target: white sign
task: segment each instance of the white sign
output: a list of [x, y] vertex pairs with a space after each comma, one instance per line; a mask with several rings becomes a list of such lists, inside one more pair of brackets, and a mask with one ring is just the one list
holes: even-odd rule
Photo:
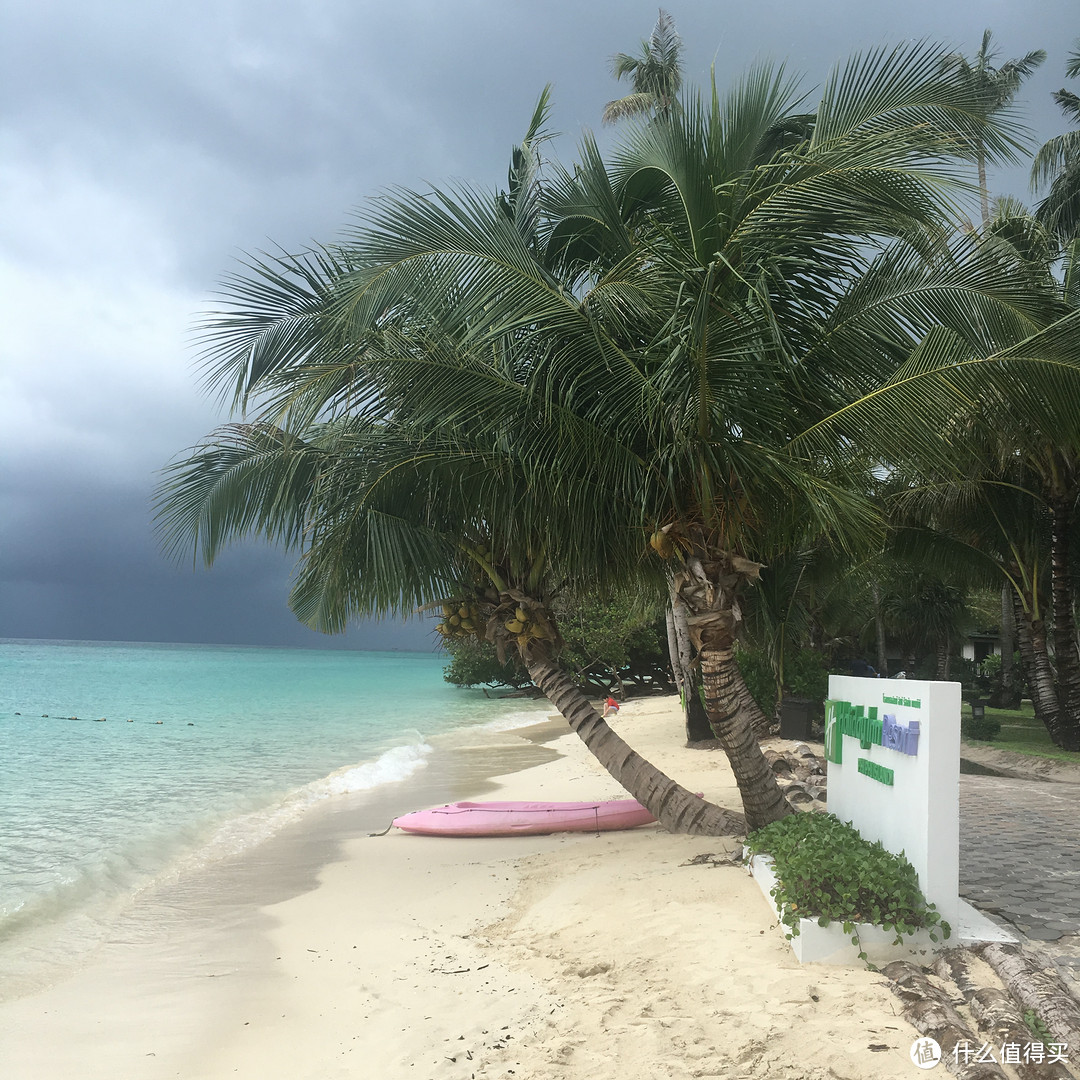
[[916, 870], [923, 893], [955, 931], [959, 920], [959, 792], [961, 688], [959, 683], [872, 679], [830, 675], [826, 738], [828, 810], [844, 822], [850, 821], [866, 840], [877, 841], [894, 854], [903, 854]]

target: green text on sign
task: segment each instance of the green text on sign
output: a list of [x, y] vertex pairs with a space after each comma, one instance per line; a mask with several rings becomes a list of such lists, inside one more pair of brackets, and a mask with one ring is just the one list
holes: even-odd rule
[[857, 738], [862, 748], [867, 749], [872, 745], [881, 745], [883, 723], [878, 718], [878, 708], [874, 706], [867, 708], [844, 701], [829, 701], [826, 706], [829, 710], [827, 718], [835, 722], [840, 734]]
[[858, 763], [858, 772], [870, 778], [888, 786], [894, 786], [894, 771], [864, 758], [859, 758]]

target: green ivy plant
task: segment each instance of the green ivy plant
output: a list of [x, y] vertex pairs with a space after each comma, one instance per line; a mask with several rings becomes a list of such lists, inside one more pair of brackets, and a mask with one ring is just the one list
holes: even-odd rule
[[921, 892], [916, 871], [904, 856], [891, 854], [878, 842], [867, 842], [850, 823], [842, 823], [834, 814], [800, 813], [787, 816], [749, 835], [746, 846], [751, 853], [772, 856], [777, 883], [771, 891], [789, 940], [800, 933], [800, 918], [814, 918], [824, 927], [837, 920], [858, 950], [860, 959], [868, 961], [857, 931], [857, 923], [876, 924], [894, 933], [897, 946], [919, 929], [927, 929], [933, 942], [951, 936], [951, 929]]
[[1022, 1015], [1024, 1022], [1034, 1036], [1044, 1043], [1052, 1042], [1053, 1036], [1050, 1030], [1046, 1024], [1034, 1009], [1027, 1009]]

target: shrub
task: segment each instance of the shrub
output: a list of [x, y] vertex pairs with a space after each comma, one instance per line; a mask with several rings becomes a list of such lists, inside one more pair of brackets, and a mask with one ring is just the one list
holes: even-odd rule
[[752, 852], [772, 856], [778, 883], [772, 891], [788, 939], [798, 935], [800, 918], [816, 918], [821, 927], [838, 920], [866, 960], [855, 925], [861, 922], [879, 925], [896, 934], [896, 945], [920, 928], [928, 929], [932, 940], [950, 936], [951, 929], [922, 894], [916, 872], [906, 858], [892, 854], [879, 843], [867, 842], [850, 823], [845, 824], [832, 814], [796, 812], [749, 835], [747, 845]]
[[764, 650], [739, 645], [736, 650], [736, 660], [750, 694], [758, 705], [767, 716], [772, 716], [776, 702], [776, 691], [775, 678], [767, 656]]
[[785, 661], [785, 673], [786, 695], [803, 698], [820, 703], [828, 697], [828, 667], [824, 656], [818, 651], [808, 648], [791, 649]]
[[531, 685], [531, 680], [516, 652], [511, 652], [504, 663], [499, 662], [493, 645], [470, 638], [461, 638], [453, 640], [444, 640], [444, 647], [450, 656], [450, 661], [444, 668], [444, 680], [456, 685], [470, 687], [481, 685], [510, 687], [519, 689]]
[[961, 732], [964, 738], [981, 741], [991, 741], [999, 735], [1001, 730], [1001, 722], [985, 714], [980, 720], [970, 716], [964, 716], [961, 721]]
[[[828, 670], [824, 657], [814, 649], [792, 647], [785, 653], [784, 668], [785, 696], [804, 698], [820, 704], [828, 695]], [[765, 649], [739, 644], [736, 653], [737, 663], [752, 697], [766, 715], [773, 716], [777, 699], [776, 674]]]

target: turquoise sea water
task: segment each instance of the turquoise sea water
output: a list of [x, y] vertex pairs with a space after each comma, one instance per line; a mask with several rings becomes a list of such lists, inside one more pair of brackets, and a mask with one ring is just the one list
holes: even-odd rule
[[450, 686], [442, 678], [443, 657], [431, 654], [322, 651], [218, 646], [0, 640], [0, 940], [135, 889], [194, 851], [236, 852], [276, 832], [316, 801], [399, 783], [428, 766], [433, 735], [476, 725], [509, 728], [542, 718], [550, 708], [537, 703], [492, 698]]

